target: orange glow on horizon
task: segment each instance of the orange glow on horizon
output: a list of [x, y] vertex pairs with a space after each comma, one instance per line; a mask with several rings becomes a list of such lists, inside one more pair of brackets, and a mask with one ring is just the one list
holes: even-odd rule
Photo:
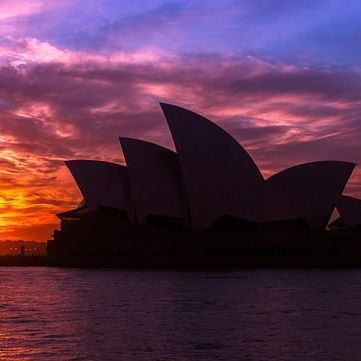
[[[56, 171], [53, 179], [47, 175], [43, 175], [37, 171], [36, 166], [41, 164], [40, 160], [31, 160], [30, 163], [34, 164], [34, 169], [24, 168], [24, 164], [21, 163], [17, 154], [13, 152], [8, 153], [12, 155], [6, 158], [7, 161], [11, 160], [10, 166], [8, 170], [2, 172], [2, 176], [0, 179], [0, 240], [28, 240], [45, 241], [50, 238], [53, 231], [58, 225], [59, 221], [55, 214], [59, 212], [71, 208], [76, 205], [80, 198], [79, 193], [75, 185], [70, 176], [63, 167], [60, 170]], [[17, 169], [20, 169], [17, 174]]]

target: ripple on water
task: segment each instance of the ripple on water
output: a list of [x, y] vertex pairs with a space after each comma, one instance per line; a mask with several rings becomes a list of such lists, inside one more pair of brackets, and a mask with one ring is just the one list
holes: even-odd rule
[[121, 360], [195, 361], [231, 360], [263, 361], [336, 360], [359, 361], [361, 350], [361, 271], [277, 270], [248, 270], [221, 272], [156, 272], [113, 270], [88, 270], [45, 268], [0, 268], [0, 360]]

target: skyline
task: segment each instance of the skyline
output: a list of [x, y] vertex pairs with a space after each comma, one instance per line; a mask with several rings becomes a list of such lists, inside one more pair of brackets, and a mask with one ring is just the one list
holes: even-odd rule
[[[60, 5], [38, 0], [30, 0], [25, 5], [8, 1], [0, 2], [0, 196], [0, 239], [47, 240], [58, 223], [55, 213], [75, 206], [82, 198], [64, 164], [64, 160], [86, 158], [124, 163], [117, 136], [141, 138], [174, 149], [170, 135], [158, 104], [162, 101], [183, 105], [203, 114], [223, 127], [243, 145], [257, 163], [266, 178], [280, 170], [295, 164], [318, 160], [342, 160], [361, 163], [361, 134], [360, 111], [361, 95], [358, 39], [361, 33], [360, 15], [361, 7], [356, 1], [321, 1], [311, 5], [305, 0], [292, 5], [279, 1], [151, 1], [89, 1], [86, 6], [79, 1], [64, 1]], [[361, 173], [359, 165], [355, 170], [345, 194], [361, 197]]]

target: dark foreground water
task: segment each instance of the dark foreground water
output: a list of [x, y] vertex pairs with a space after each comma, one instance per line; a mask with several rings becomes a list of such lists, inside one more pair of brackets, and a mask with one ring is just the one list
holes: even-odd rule
[[244, 270], [233, 272], [205, 271], [201, 272], [98, 270], [86, 270], [43, 268], [0, 268], [0, 360], [122, 360], [130, 361], [145, 360], [202, 360], [206, 361], [221, 360], [274, 361], [291, 360], [339, 360], [346, 361], [361, 360], [361, 270]]

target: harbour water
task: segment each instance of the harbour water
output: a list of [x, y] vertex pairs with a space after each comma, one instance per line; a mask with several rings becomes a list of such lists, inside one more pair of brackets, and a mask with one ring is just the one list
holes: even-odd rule
[[0, 272], [0, 360], [78, 360], [177, 361], [200, 360], [205, 361], [222, 360], [266, 361], [328, 360], [352, 361], [361, 360], [361, 270], [280, 270], [200, 271], [162, 271], [140, 270], [35, 268], [1, 267]]

